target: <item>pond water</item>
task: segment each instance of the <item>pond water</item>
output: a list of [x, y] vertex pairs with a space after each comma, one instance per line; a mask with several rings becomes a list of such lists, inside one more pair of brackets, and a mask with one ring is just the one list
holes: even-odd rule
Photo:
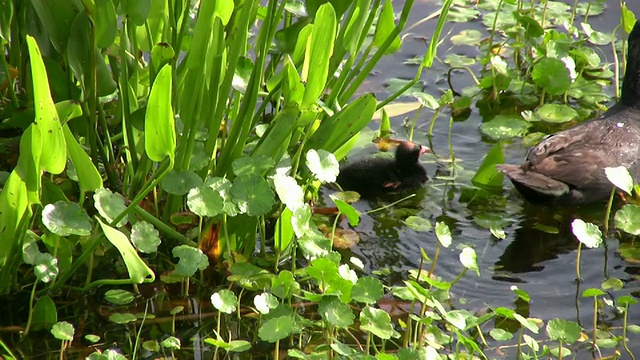
[[[586, 288], [600, 288], [601, 283], [608, 278], [619, 278], [625, 283], [625, 290], [615, 295], [630, 294], [637, 296], [639, 267], [622, 259], [618, 252], [619, 241], [609, 236], [605, 245], [597, 249], [582, 251], [581, 270], [583, 282], [576, 281], [577, 241], [570, 232], [570, 223], [576, 217], [602, 225], [605, 213], [603, 204], [577, 210], [535, 206], [526, 203], [506, 181], [503, 191], [477, 201], [466, 202], [463, 189], [471, 187], [471, 178], [493, 144], [482, 140], [478, 127], [482, 122], [478, 110], [472, 106], [472, 114], [466, 121], [453, 123], [452, 144], [456, 160], [461, 167], [454, 182], [437, 175], [449, 175], [447, 164], [441, 161], [448, 158], [449, 114], [443, 114], [437, 119], [432, 144], [434, 152], [442, 158], [428, 155], [423, 160], [431, 179], [416, 197], [386, 210], [363, 216], [361, 225], [357, 228], [362, 240], [353, 252], [365, 262], [368, 271], [384, 268], [392, 269], [391, 282], [406, 278], [406, 270], [420, 266], [422, 248], [433, 259], [437, 241], [434, 233], [416, 233], [401, 222], [412, 214], [448, 224], [452, 231], [453, 243], [451, 247], [441, 252], [436, 269], [437, 275], [450, 282], [463, 270], [458, 258], [461, 244], [472, 246], [477, 252], [480, 277], [470, 271], [452, 288], [457, 300], [465, 300], [467, 309], [502, 306], [513, 308], [515, 295], [509, 289], [515, 285], [529, 293], [532, 299], [528, 315], [546, 320], [557, 318], [577, 321], [588, 329], [593, 317], [592, 299], [580, 298]], [[434, 19], [416, 26], [405, 37], [401, 51], [383, 60], [364, 91], [374, 91], [380, 100], [390, 95], [384, 89], [390, 78], [412, 79], [417, 67], [402, 64], [407, 59], [424, 53], [425, 46], [420, 36], [430, 36], [436, 23]], [[471, 22], [447, 24], [443, 32], [444, 41], [437, 52], [442, 60], [450, 52], [475, 57], [479, 50], [470, 46], [454, 47], [448, 38], [466, 29], [475, 29], [486, 33], [479, 19]], [[446, 80], [447, 65], [437, 59], [433, 67], [423, 73], [424, 90], [438, 98], [447, 87]], [[590, 17], [589, 22], [595, 29], [609, 32], [619, 23], [619, 5], [612, 3], [603, 15]], [[477, 224], [473, 219], [487, 215], [504, 220], [506, 237], [503, 241], [493, 237], [489, 230]], [[526, 148], [518, 139], [505, 146], [506, 163], [520, 163], [526, 155]], [[432, 112], [424, 109], [420, 114], [414, 140], [419, 143], [429, 144], [427, 134]], [[416, 3], [409, 21], [410, 25], [433, 13], [441, 5], [422, 1]], [[372, 134], [362, 134], [360, 147], [350, 155], [352, 159], [375, 152], [374, 147], [367, 143]], [[455, 72], [452, 81], [457, 90], [472, 85], [468, 73]], [[401, 124], [406, 117], [412, 118], [413, 112], [392, 118], [398, 138], [408, 137]], [[363, 200], [354, 205], [362, 212], [376, 208], [388, 202], [381, 200], [369, 201]], [[613, 63], [610, 47], [599, 52], [604, 61]], [[640, 311], [630, 310], [630, 322], [640, 324]], [[635, 350], [640, 352], [640, 339], [635, 335], [629, 335]], [[557, 234], [536, 230], [544, 227], [558, 228]], [[640, 4], [628, 4], [635, 14], [640, 14]], [[610, 315], [614, 325], [620, 326], [623, 321]], [[398, 101], [412, 102], [413, 97], [404, 97]], [[476, 64], [472, 69], [479, 75], [479, 68]], [[398, 11], [402, 2], [394, 3]]]

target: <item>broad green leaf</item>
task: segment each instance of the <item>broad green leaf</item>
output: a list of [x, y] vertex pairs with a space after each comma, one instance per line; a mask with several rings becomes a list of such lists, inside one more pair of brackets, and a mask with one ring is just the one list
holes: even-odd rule
[[212, 217], [222, 213], [224, 206], [224, 200], [219, 193], [214, 190], [209, 186], [205, 185], [201, 185], [201, 186], [193, 188], [189, 192], [187, 198], [187, 205], [192, 212], [201, 217]]
[[63, 341], [71, 342], [73, 339], [75, 331], [73, 325], [65, 321], [61, 321], [63, 322], [58, 322], [53, 325], [51, 332], [56, 339]]
[[52, 299], [47, 295], [45, 295], [37, 299], [33, 309], [32, 328], [34, 330], [48, 329], [52, 327], [58, 320], [58, 316], [56, 306]]
[[388, 313], [383, 310], [366, 306], [360, 313], [360, 327], [362, 330], [370, 332], [374, 335], [382, 339], [390, 339], [397, 334], [393, 328], [391, 319]]
[[640, 235], [640, 206], [635, 205], [631, 204], [627, 204], [617, 211], [614, 218], [615, 227], [632, 235]]
[[344, 201], [339, 199], [332, 195], [330, 195], [331, 200], [334, 202], [341, 214], [345, 215], [349, 222], [350, 226], [355, 227], [359, 225], [360, 220], [360, 216], [357, 210], [352, 206]]
[[479, 277], [480, 275], [479, 269], [477, 263], [477, 256], [475, 250], [469, 247], [465, 247], [462, 251], [459, 256], [460, 261], [466, 269], [474, 270]]
[[122, 9], [127, 16], [138, 26], [143, 25], [149, 14], [150, 6], [150, 0], [122, 0], [121, 3]]
[[262, 314], [268, 314], [271, 309], [276, 309], [279, 304], [278, 299], [273, 295], [269, 293], [262, 293], [254, 297], [254, 305], [257, 310]]
[[541, 119], [547, 122], [554, 123], [562, 123], [571, 121], [577, 119], [579, 116], [578, 112], [570, 106], [562, 104], [544, 104], [535, 111], [535, 115], [536, 115]]
[[227, 314], [230, 314], [235, 311], [238, 300], [235, 294], [230, 291], [225, 289], [215, 293], [211, 297], [211, 304], [218, 310]]
[[140, 257], [125, 234], [110, 226], [104, 223], [98, 218], [98, 221], [106, 237], [109, 241], [120, 253], [126, 265], [131, 281], [138, 284], [145, 282], [153, 282], [155, 279], [155, 274], [145, 263]]
[[302, 109], [314, 105], [325, 89], [325, 85], [327, 81], [329, 64], [333, 51], [337, 28], [337, 23], [336, 14], [333, 7], [330, 3], [324, 3], [317, 11], [311, 35], [307, 44], [302, 80], [306, 82], [305, 91], [302, 102]]
[[433, 228], [432, 222], [427, 219], [417, 216], [412, 215], [406, 218], [403, 222], [411, 229], [417, 232], [430, 232]]
[[452, 237], [450, 229], [446, 223], [442, 222], [436, 222], [436, 235], [438, 240], [443, 247], [447, 248], [451, 245], [452, 241]]
[[252, 156], [243, 156], [234, 160], [232, 163], [233, 172], [235, 176], [246, 175], [257, 175], [262, 176], [268, 171], [272, 169], [275, 165], [275, 161], [270, 156], [264, 155], [254, 155]]
[[176, 143], [175, 122], [171, 105], [172, 99], [172, 73], [171, 66], [165, 65], [160, 71], [157, 76], [150, 93], [145, 118], [145, 149], [150, 159], [156, 162], [160, 162], [167, 156], [173, 161], [175, 155]]
[[34, 93], [35, 113], [35, 123], [32, 127], [34, 132], [38, 132], [40, 142], [32, 144], [34, 153], [40, 153], [40, 159], [37, 165], [40, 169], [54, 174], [58, 174], [62, 172], [66, 166], [67, 150], [63, 132], [56, 108], [51, 97], [49, 83], [46, 71], [40, 50], [34, 38], [27, 36], [27, 43], [29, 51], [31, 66]]
[[[94, 205], [100, 215], [110, 223], [121, 213], [126, 209], [124, 198], [123, 196], [117, 193], [116, 194], [112, 193], [110, 189], [102, 188], [96, 190], [93, 196], [94, 201]], [[123, 227], [128, 221], [128, 215], [117, 223], [115, 227]]]
[[[78, 12], [73, 3], [68, 1], [34, 0], [30, 1], [39, 19], [42, 23], [42, 26], [46, 29], [46, 33], [52, 44], [58, 53], [63, 53], [70, 35], [71, 26], [77, 12]], [[2, 27], [10, 25], [12, 23], [5, 23]], [[0, 2], [3, 8], [7, 5]]]
[[602, 234], [600, 230], [597, 225], [591, 223], [587, 223], [580, 219], [574, 219], [571, 225], [573, 233], [580, 242], [586, 246], [590, 248], [597, 248], [602, 242]]
[[518, 117], [510, 115], [498, 115], [487, 122], [483, 123], [480, 127], [483, 134], [488, 136], [494, 140], [507, 139], [513, 137], [521, 137], [525, 135], [529, 127], [531, 126], [530, 123]]
[[294, 330], [294, 322], [292, 317], [288, 316], [280, 316], [282, 317], [273, 318], [267, 321], [263, 322], [258, 331], [258, 334], [261, 340], [273, 343], [277, 341], [285, 338], [292, 334]]
[[157, 251], [157, 247], [160, 245], [161, 241], [159, 236], [159, 232], [155, 229], [153, 225], [145, 221], [138, 221], [132, 226], [131, 235], [131, 241], [138, 250], [143, 253], [153, 253]]
[[[12, 19], [14, 15], [14, 1], [10, 0], [0, 0], [0, 38], [8, 44], [11, 40], [11, 29]], [[9, 77], [9, 75], [6, 76]]]
[[173, 336], [169, 336], [169, 337], [161, 341], [160, 344], [163, 348], [170, 349], [176, 349], [176, 350], [181, 348], [181, 340]]
[[241, 213], [245, 213], [251, 216], [261, 216], [271, 209], [275, 202], [274, 195], [265, 179], [256, 175], [243, 175], [234, 179], [230, 192], [233, 201], [238, 207]]
[[304, 204], [304, 194], [302, 188], [297, 183], [295, 179], [287, 175], [281, 174], [276, 174], [273, 178], [274, 186], [277, 194], [281, 202], [286, 205], [290, 209], [296, 209]]
[[120, 289], [111, 289], [106, 292], [104, 296], [105, 300], [115, 305], [124, 305], [129, 304], [133, 302], [135, 298], [134, 294], [128, 291]]
[[357, 0], [353, 13], [355, 15], [350, 17], [344, 33], [344, 41], [347, 44], [343, 44], [346, 50], [353, 54], [357, 53], [360, 45], [359, 42], [370, 10], [371, 0]]
[[78, 183], [82, 194], [89, 192], [94, 192], [98, 189], [103, 187], [102, 177], [86, 152], [79, 144], [66, 123], [63, 127], [63, 131], [67, 147], [68, 147], [68, 155], [75, 169], [82, 169], [82, 171], [76, 171], [78, 178]]
[[[80, 11], [75, 17], [71, 26], [71, 31], [68, 37], [68, 43], [66, 49], [66, 54], [69, 64], [76, 78], [81, 82], [82, 86], [85, 91], [90, 87], [89, 82], [91, 82], [95, 74], [97, 89], [97, 96], [107, 96], [113, 94], [116, 90], [117, 85], [114, 80], [109, 66], [106, 64], [104, 56], [96, 46], [93, 46], [90, 35], [93, 31], [91, 22], [86, 11]], [[95, 64], [91, 63], [95, 59]], [[67, 41], [67, 37], [63, 40]]]
[[574, 343], [580, 338], [582, 329], [576, 322], [556, 318], [549, 321], [546, 328], [548, 334], [551, 340], [561, 341], [569, 345]]
[[113, 323], [122, 325], [134, 322], [138, 319], [137, 318], [134, 314], [128, 313], [121, 313], [115, 312], [117, 313], [114, 313], [109, 316], [109, 320]]
[[202, 185], [203, 181], [195, 172], [184, 170], [174, 170], [170, 171], [167, 175], [161, 182], [162, 188], [169, 194], [182, 196], [188, 193], [192, 189]]
[[317, 150], [311, 149], [306, 153], [306, 165], [321, 183], [331, 183], [335, 182], [339, 171], [339, 164], [334, 155], [331, 153], [322, 149]]
[[631, 176], [627, 168], [620, 166], [618, 167], [607, 167], [604, 169], [608, 180], [614, 185], [618, 188], [626, 192], [630, 196], [633, 190], [634, 180]]
[[62, 236], [76, 235], [87, 236], [91, 233], [92, 225], [89, 217], [83, 209], [76, 203], [71, 203], [63, 201], [59, 201], [55, 203], [46, 205], [42, 211], [42, 221], [49, 231], [55, 234]]
[[117, 32], [118, 20], [112, 0], [95, 0], [96, 12], [93, 17], [95, 30], [95, 41], [97, 46], [101, 48], [106, 48], [110, 46], [116, 38]]
[[298, 124], [300, 116], [300, 111], [297, 106], [289, 106], [286, 107], [278, 112], [265, 133], [254, 150], [251, 156], [258, 156], [265, 155], [275, 160], [279, 160], [283, 156], [287, 149], [292, 134]]
[[333, 326], [345, 329], [353, 324], [355, 317], [350, 307], [346, 304], [341, 303], [337, 297], [324, 297], [318, 304], [318, 312], [322, 319]]
[[481, 187], [500, 188], [503, 182], [503, 174], [496, 170], [496, 165], [499, 164], [504, 163], [504, 157], [502, 149], [501, 142], [497, 142], [491, 149], [484, 158], [482, 163], [471, 180], [474, 185]]
[[58, 264], [58, 260], [49, 253], [40, 253], [35, 256], [34, 263], [34, 273], [39, 281], [46, 283], [53, 281], [59, 272]]
[[356, 283], [352, 289], [352, 293], [351, 295], [354, 300], [365, 303], [369, 305], [373, 304], [380, 300], [384, 294], [384, 290], [382, 282], [379, 280], [370, 276], [364, 276], [366, 277], [359, 278]]
[[532, 76], [534, 83], [543, 89], [552, 96], [556, 96], [568, 91], [571, 84], [571, 79], [569, 71], [561, 60], [553, 58], [543, 58], [534, 65]]
[[333, 152], [339, 148], [368, 125], [372, 119], [376, 106], [376, 100], [373, 94], [367, 94], [358, 98], [336, 113], [328, 119], [323, 120], [318, 128], [309, 139], [305, 146], [305, 153], [311, 149], [323, 149], [329, 152]]
[[209, 264], [208, 257], [198, 248], [186, 245], [180, 245], [172, 249], [173, 256], [179, 258], [178, 264], [176, 264], [175, 273], [179, 276], [187, 278], [192, 276], [199, 270], [203, 270], [207, 268]]
[[[394, 11], [391, 0], [385, 0], [382, 7], [374, 35], [373, 43], [376, 47], [381, 48], [386, 40], [392, 33], [396, 26], [394, 22]], [[389, 47], [385, 51], [386, 54], [390, 54], [395, 52], [401, 47], [401, 39], [396, 35]]]

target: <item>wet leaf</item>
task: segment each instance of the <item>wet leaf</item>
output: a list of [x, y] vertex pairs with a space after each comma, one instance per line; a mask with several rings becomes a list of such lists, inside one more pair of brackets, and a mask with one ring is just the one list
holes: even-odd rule
[[124, 305], [129, 304], [133, 302], [135, 298], [134, 294], [128, 291], [120, 289], [113, 289], [107, 291], [104, 296], [105, 300], [115, 305]]
[[173, 248], [172, 253], [174, 257], [178, 257], [180, 261], [176, 265], [175, 272], [178, 276], [185, 277], [191, 277], [199, 270], [204, 270], [209, 264], [208, 258], [200, 249], [185, 245], [181, 245]]
[[[437, 222], [435, 227], [437, 239], [443, 247], [447, 248], [451, 245], [452, 241], [452, 237], [450, 229], [446, 223], [442, 222]], [[462, 260], [462, 253], [461, 256], [461, 262], [463, 262], [463, 266], [465, 263]], [[475, 256], [475, 251], [474, 254]], [[476, 268], [477, 270], [477, 265]]]
[[561, 104], [545, 104], [538, 108], [535, 113], [539, 118], [547, 122], [554, 123], [562, 123], [566, 122], [571, 121], [578, 118], [579, 116], [576, 110], [569, 106]]
[[530, 126], [530, 123], [518, 117], [507, 115], [498, 115], [491, 120], [482, 124], [480, 127], [481, 131], [486, 135], [495, 140], [499, 140], [504, 138], [521, 137], [525, 134]]
[[157, 247], [160, 245], [161, 241], [159, 236], [159, 232], [155, 229], [153, 225], [144, 221], [140, 221], [132, 226], [131, 241], [136, 248], [141, 252], [146, 253], [153, 253], [157, 251]]
[[595, 248], [599, 247], [602, 242], [602, 234], [600, 230], [596, 225], [591, 223], [587, 223], [580, 219], [576, 219], [571, 223], [573, 233], [580, 242], [586, 246], [590, 248]]
[[615, 227], [623, 231], [632, 235], [640, 235], [640, 206], [635, 205], [631, 204], [627, 204], [617, 211], [614, 218]]
[[340, 302], [337, 297], [324, 297], [318, 304], [318, 312], [323, 320], [334, 326], [345, 329], [352, 325], [355, 318], [353, 312], [349, 306]]
[[633, 190], [634, 180], [631, 176], [627, 168], [623, 166], [617, 167], [607, 167], [604, 169], [608, 180], [615, 186], [621, 190], [625, 191], [627, 194], [631, 195]]
[[[114, 194], [110, 189], [100, 188], [93, 194], [95, 208], [96, 208], [101, 216], [110, 223], [121, 213], [126, 209], [124, 197], [118, 193]], [[116, 227], [123, 227], [128, 221], [128, 215], [125, 215], [116, 225]]]
[[197, 187], [201, 185], [203, 181], [196, 173], [192, 171], [182, 170], [173, 170], [167, 174], [167, 175], [161, 182], [162, 189], [169, 193], [169, 194], [182, 196], [188, 193], [190, 189]]
[[282, 317], [273, 318], [267, 321], [263, 322], [258, 332], [258, 334], [261, 340], [273, 343], [277, 341], [285, 338], [289, 336], [293, 332], [294, 328], [294, 322], [292, 317], [288, 316], [280, 316]]
[[429, 220], [418, 216], [409, 216], [403, 221], [408, 227], [417, 232], [430, 232], [433, 228], [433, 226]]
[[237, 206], [240, 212], [248, 214], [250, 216], [259, 216], [263, 215], [270, 210], [275, 203], [274, 195], [265, 179], [256, 175], [242, 175], [234, 179], [230, 192], [233, 201]]
[[391, 319], [388, 313], [380, 309], [374, 308], [367, 306], [360, 313], [359, 320], [360, 318], [360, 327], [362, 330], [370, 332], [374, 335], [382, 339], [390, 339], [393, 337], [397, 337], [397, 333], [393, 328]]
[[309, 169], [321, 183], [332, 183], [336, 181], [336, 178], [339, 172], [339, 164], [334, 155], [331, 153], [322, 149], [317, 150], [311, 149], [306, 153], [306, 164]]
[[66, 341], [71, 342], [73, 339], [75, 332], [73, 325], [65, 321], [55, 323], [53, 326], [51, 332], [55, 338], [62, 341]]
[[89, 217], [83, 209], [76, 203], [72, 203], [64, 201], [59, 201], [55, 203], [46, 205], [42, 211], [42, 221], [49, 231], [55, 234], [62, 236], [76, 235], [87, 236], [91, 233], [92, 225]]

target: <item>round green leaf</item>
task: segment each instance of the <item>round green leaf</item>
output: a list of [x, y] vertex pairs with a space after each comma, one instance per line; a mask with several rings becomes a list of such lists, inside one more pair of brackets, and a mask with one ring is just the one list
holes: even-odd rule
[[178, 257], [180, 261], [176, 265], [175, 272], [178, 276], [185, 277], [190, 277], [194, 275], [197, 270], [204, 270], [209, 264], [208, 258], [200, 249], [186, 245], [181, 245], [173, 248], [172, 253], [174, 257]]
[[579, 116], [577, 111], [571, 107], [566, 105], [560, 104], [544, 104], [535, 111], [535, 114], [541, 119], [547, 122], [554, 123], [562, 123], [566, 122], [571, 121], [578, 118]]
[[188, 193], [190, 189], [200, 186], [202, 184], [202, 180], [196, 173], [192, 171], [182, 170], [172, 170], [161, 182], [162, 188], [169, 194], [182, 196]]
[[256, 175], [241, 175], [235, 179], [230, 191], [233, 202], [236, 204], [240, 212], [248, 214], [250, 216], [259, 216], [264, 214], [270, 210], [275, 203], [274, 195], [265, 179]]
[[627, 204], [617, 211], [614, 218], [615, 227], [621, 230], [633, 235], [640, 235], [640, 206], [635, 205], [631, 204]]
[[558, 59], [552, 58], [543, 58], [535, 65], [532, 73], [532, 77], [536, 85], [544, 89], [548, 93], [553, 96], [562, 94], [568, 90], [571, 84], [571, 79], [569, 71], [566, 67], [564, 62]]
[[55, 323], [53, 326], [51, 332], [55, 338], [62, 341], [66, 341], [71, 342], [73, 339], [75, 332], [73, 325], [65, 321]]
[[140, 221], [132, 226], [131, 241], [136, 248], [141, 252], [146, 253], [153, 253], [157, 251], [157, 247], [160, 245], [161, 241], [159, 236], [159, 232], [153, 227], [153, 225], [145, 221]]
[[586, 246], [590, 248], [597, 248], [602, 242], [602, 234], [600, 230], [596, 225], [591, 223], [587, 223], [580, 219], [576, 219], [571, 224], [573, 233], [580, 242]]
[[335, 182], [339, 171], [339, 163], [333, 154], [322, 149], [317, 150], [311, 149], [306, 154], [306, 165], [321, 183], [330, 183]]
[[215, 293], [211, 297], [211, 302], [214, 307], [215, 308], [223, 313], [230, 314], [235, 311], [238, 299], [234, 293], [225, 289]]
[[[110, 189], [100, 188], [94, 194], [94, 205], [100, 215], [110, 223], [121, 213], [126, 209], [124, 198], [119, 193], [114, 194]], [[128, 215], [122, 218], [115, 227], [123, 227], [128, 221]]]
[[59, 201], [55, 203], [46, 205], [42, 211], [42, 220], [44, 225], [53, 233], [57, 235], [64, 236], [74, 235], [87, 236], [91, 233], [92, 225], [89, 217], [86, 213], [77, 203], [63, 201]]

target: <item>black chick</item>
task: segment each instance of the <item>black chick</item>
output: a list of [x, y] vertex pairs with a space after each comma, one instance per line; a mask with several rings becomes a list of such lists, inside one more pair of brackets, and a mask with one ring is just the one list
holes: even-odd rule
[[628, 43], [629, 48], [620, 101], [600, 117], [549, 136], [529, 150], [525, 162], [521, 165], [500, 164], [496, 167], [509, 178], [519, 192], [528, 200], [535, 203], [549, 203], [557, 205], [577, 205], [608, 199], [613, 187], [606, 176], [603, 168], [623, 166], [627, 168], [636, 181], [640, 181], [640, 102], [640, 23], [637, 22], [629, 36]]
[[350, 190], [358, 192], [362, 197], [369, 197], [390, 192], [418, 188], [428, 179], [425, 168], [419, 163], [420, 155], [430, 150], [426, 147], [402, 140], [397, 147], [394, 159], [375, 157], [361, 159], [353, 163], [342, 166], [336, 182], [340, 185], [343, 190]]

